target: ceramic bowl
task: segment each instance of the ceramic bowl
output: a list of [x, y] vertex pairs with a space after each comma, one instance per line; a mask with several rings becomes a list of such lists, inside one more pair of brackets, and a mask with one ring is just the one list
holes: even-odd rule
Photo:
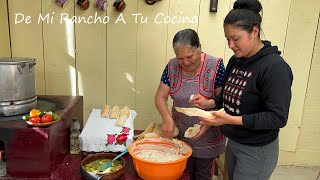
[[87, 171], [82, 167], [85, 166], [87, 164], [96, 160], [103, 159], [112, 159], [118, 155], [115, 153], [96, 153], [98, 154], [91, 155], [83, 159], [81, 164], [81, 168], [80, 168], [82, 176], [87, 180], [97, 180], [95, 179], [104, 180], [112, 180], [117, 179], [123, 175], [127, 165], [125, 160], [122, 156], [118, 159], [123, 165], [118, 171], [104, 174], [95, 174]]

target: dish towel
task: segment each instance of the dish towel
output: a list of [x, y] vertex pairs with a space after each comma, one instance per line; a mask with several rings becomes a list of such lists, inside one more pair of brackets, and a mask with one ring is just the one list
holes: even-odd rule
[[92, 109], [88, 119], [79, 137], [80, 143], [80, 147], [81, 151], [92, 152], [121, 152], [127, 149], [133, 141], [134, 131], [134, 120], [137, 114], [134, 110], [130, 110], [130, 114], [128, 118], [124, 123], [123, 127], [119, 127], [114, 125], [117, 119], [101, 118], [101, 109]]

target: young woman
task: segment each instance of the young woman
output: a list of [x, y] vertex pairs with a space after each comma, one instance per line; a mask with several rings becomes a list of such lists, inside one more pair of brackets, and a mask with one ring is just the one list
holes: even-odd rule
[[[190, 117], [176, 111], [174, 107], [193, 107], [197, 105], [193, 102], [200, 98], [205, 99], [205, 102], [201, 108], [208, 108], [214, 106], [212, 98], [221, 92], [221, 85], [224, 75], [224, 68], [222, 59], [214, 57], [202, 52], [198, 35], [194, 30], [188, 29], [177, 32], [173, 40], [173, 47], [176, 57], [170, 60], [163, 73], [160, 84], [156, 93], [155, 102], [157, 108], [162, 117], [163, 121], [162, 131], [165, 136], [172, 138], [175, 126], [179, 129], [178, 139], [182, 140], [192, 146], [193, 152], [192, 156], [188, 159], [187, 168], [192, 180], [211, 180], [214, 168], [214, 158], [225, 150], [225, 138], [221, 133], [218, 127], [205, 125], [201, 126], [199, 133], [192, 138], [185, 138], [184, 134], [187, 128], [199, 123], [198, 117]], [[169, 94], [173, 100], [172, 116], [169, 110], [167, 104]], [[191, 95], [197, 95], [191, 102], [189, 100]]]
[[278, 139], [279, 128], [285, 127], [287, 121], [291, 97], [291, 88], [293, 77], [292, 72], [289, 66], [280, 55], [280, 51], [268, 41], [262, 41], [260, 37], [261, 23], [262, 19], [259, 13], [263, 8], [258, 0], [237, 0], [234, 4], [233, 8], [224, 19], [224, 31], [229, 47], [234, 53], [227, 66], [224, 80], [222, 94], [214, 98], [216, 106], [222, 106], [227, 113], [211, 112], [218, 118], [212, 119], [199, 118], [203, 120], [199, 124], [219, 126], [222, 133], [228, 137], [226, 152], [227, 166], [229, 179], [242, 180], [264, 180], [269, 179], [277, 163], [279, 150]]

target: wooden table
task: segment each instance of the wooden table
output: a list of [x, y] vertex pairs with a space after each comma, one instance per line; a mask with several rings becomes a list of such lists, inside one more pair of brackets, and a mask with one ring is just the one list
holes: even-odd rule
[[[125, 172], [119, 179], [122, 180], [143, 180], [143, 179], [139, 177], [139, 176], [136, 172], [134, 168], [134, 167], [133, 163], [132, 158], [129, 153], [128, 153], [123, 156], [126, 161], [127, 165]], [[185, 171], [181, 177], [180, 176], [179, 180], [190, 180], [190, 178], [189, 174]], [[134, 134], [137, 135], [143, 132], [143, 130], [136, 130], [135, 129]]]

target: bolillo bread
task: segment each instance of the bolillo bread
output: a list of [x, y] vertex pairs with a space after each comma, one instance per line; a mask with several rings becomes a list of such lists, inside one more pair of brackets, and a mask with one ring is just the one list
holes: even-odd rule
[[101, 116], [103, 118], [108, 118], [109, 115], [110, 107], [109, 105], [104, 105], [103, 109], [102, 107]]
[[116, 105], [114, 106], [113, 107], [110, 114], [110, 119], [117, 119], [119, 114], [119, 106]]
[[115, 122], [115, 125], [119, 127], [122, 127], [123, 126], [125, 122], [128, 118], [130, 114], [129, 110], [130, 110], [128, 106], [124, 106], [120, 111], [119, 119]]

